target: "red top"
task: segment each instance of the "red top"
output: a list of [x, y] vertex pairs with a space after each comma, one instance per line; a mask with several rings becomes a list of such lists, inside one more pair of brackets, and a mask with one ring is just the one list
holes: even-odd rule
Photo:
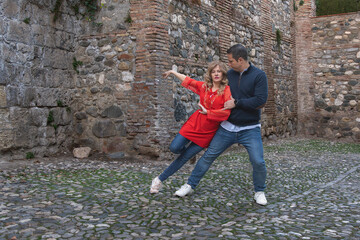
[[221, 122], [225, 120], [229, 117], [231, 110], [221, 110], [224, 106], [225, 102], [231, 99], [230, 87], [226, 86], [223, 94], [219, 96], [216, 91], [206, 91], [206, 87], [204, 86], [204, 82], [195, 80], [188, 77], [186, 77], [182, 84], [182, 85], [200, 96], [200, 102], [207, 110], [207, 114], [201, 114], [200, 109], [193, 113], [189, 118], [184, 124], [179, 132], [183, 136], [198, 145], [204, 148], [208, 147], [218, 128]]

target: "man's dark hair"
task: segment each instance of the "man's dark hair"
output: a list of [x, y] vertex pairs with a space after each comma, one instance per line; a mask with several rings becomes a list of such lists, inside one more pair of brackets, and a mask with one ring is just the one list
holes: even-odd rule
[[247, 49], [242, 45], [241, 44], [237, 44], [232, 46], [227, 50], [227, 54], [232, 54], [232, 56], [237, 62], [240, 57], [247, 61], [248, 57]]

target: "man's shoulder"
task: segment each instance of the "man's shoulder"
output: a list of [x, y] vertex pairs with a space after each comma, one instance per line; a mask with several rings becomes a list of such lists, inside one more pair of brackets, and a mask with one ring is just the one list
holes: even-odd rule
[[262, 70], [252, 65], [250, 73], [251, 76], [255, 78], [253, 79], [267, 79], [266, 73]]
[[239, 72], [234, 71], [236, 70], [230, 69], [227, 71], [228, 76], [229, 75], [230, 75], [238, 73]]
[[265, 74], [265, 72], [259, 68], [252, 64], [251, 65], [250, 70], [257, 73], [258, 74]]

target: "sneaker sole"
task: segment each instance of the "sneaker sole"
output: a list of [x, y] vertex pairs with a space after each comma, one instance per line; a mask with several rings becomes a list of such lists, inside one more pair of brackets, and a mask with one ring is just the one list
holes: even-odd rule
[[183, 197], [190, 195], [194, 192], [192, 191], [187, 194], [183, 196], [179, 195], [175, 193], [174, 192], [174, 196]]
[[150, 190], [150, 193], [153, 194], [159, 193], [159, 191], [155, 190]]
[[268, 203], [263, 204], [256, 202], [255, 198], [254, 201], [254, 202], [259, 205], [264, 206], [268, 205], [266, 204]]

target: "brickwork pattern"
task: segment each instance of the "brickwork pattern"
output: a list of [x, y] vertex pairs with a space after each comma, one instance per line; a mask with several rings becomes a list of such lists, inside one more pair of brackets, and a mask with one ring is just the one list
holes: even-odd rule
[[315, 17], [311, 17], [313, 12], [311, 1], [305, 1], [304, 6], [300, 7], [297, 16], [296, 25], [297, 35], [296, 39], [298, 55], [297, 53], [298, 80], [297, 78], [299, 102], [299, 130], [306, 135], [312, 135], [334, 139], [340, 138], [358, 142], [360, 141], [360, 114], [359, 93], [360, 89], [359, 78], [360, 73], [359, 64], [360, 60], [359, 35], [360, 18], [357, 13], [342, 14], [333, 16]]

